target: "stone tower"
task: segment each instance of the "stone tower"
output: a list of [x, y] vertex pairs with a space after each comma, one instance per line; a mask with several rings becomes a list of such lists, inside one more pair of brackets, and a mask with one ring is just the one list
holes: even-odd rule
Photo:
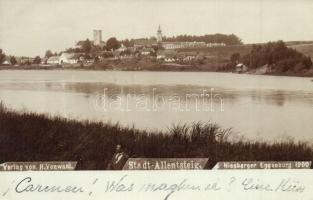
[[95, 45], [101, 45], [102, 39], [102, 31], [100, 30], [93, 30], [94, 44]]
[[157, 41], [158, 43], [162, 42], [162, 31], [160, 25], [159, 26], [157, 32]]

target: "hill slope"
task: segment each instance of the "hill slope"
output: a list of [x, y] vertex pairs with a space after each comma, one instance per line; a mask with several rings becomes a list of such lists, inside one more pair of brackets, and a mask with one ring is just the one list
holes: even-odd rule
[[313, 58], [313, 43], [309, 44], [303, 44], [295, 45], [287, 46], [294, 49], [295, 49], [300, 52], [307, 56], [311, 56], [309, 57]]

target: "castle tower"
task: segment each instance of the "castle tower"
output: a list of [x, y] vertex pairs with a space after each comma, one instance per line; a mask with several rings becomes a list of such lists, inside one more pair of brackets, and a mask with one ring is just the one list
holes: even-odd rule
[[102, 31], [100, 30], [93, 30], [94, 44], [95, 45], [100, 45], [102, 41]]
[[157, 32], [157, 41], [158, 43], [162, 42], [162, 31], [160, 25], [159, 26]]

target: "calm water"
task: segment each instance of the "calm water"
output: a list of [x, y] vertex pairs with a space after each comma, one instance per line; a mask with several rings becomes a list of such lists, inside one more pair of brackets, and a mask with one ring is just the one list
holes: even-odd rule
[[126, 126], [134, 126], [143, 129], [166, 129], [173, 124], [210, 121], [215, 122], [226, 128], [232, 128], [236, 133], [245, 135], [249, 138], [265, 139], [281, 139], [292, 138], [304, 140], [313, 140], [313, 83], [312, 78], [282, 77], [217, 73], [181, 72], [130, 72], [108, 71], [8, 71], [0, 71], [0, 100], [10, 107], [16, 109], [56, 114], [71, 118], [99, 120], [117, 122]]

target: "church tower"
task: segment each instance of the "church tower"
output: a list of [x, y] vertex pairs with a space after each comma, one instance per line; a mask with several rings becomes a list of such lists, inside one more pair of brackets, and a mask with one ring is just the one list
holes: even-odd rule
[[159, 26], [157, 32], [157, 41], [158, 43], [162, 42], [162, 31], [160, 25]]
[[101, 45], [102, 39], [102, 31], [100, 30], [93, 30], [94, 41], [94, 45]]

